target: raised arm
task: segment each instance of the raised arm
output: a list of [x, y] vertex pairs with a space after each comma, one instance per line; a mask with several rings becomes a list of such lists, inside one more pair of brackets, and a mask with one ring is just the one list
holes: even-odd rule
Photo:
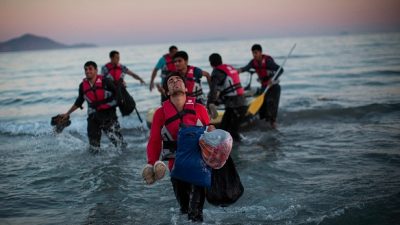
[[127, 69], [126, 73], [129, 75], [131, 75], [134, 79], [139, 80], [141, 84], [145, 84], [144, 80], [138, 75], [128, 69]]
[[151, 92], [154, 87], [154, 80], [157, 74], [158, 69], [159, 70], [158, 68], [154, 68], [152, 72], [151, 77], [149, 88], [149, 89]]

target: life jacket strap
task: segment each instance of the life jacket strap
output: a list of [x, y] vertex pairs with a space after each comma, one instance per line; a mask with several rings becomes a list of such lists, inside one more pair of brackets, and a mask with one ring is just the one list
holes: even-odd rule
[[179, 119], [183, 120], [182, 119], [185, 114], [194, 114], [195, 116], [196, 112], [194, 110], [188, 109], [184, 109], [183, 111], [179, 112], [165, 121], [165, 126], [166, 126], [174, 121], [178, 119]]

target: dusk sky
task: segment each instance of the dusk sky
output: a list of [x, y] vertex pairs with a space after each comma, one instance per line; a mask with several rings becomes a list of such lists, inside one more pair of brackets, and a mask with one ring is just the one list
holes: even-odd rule
[[301, 35], [332, 34], [343, 32], [355, 33], [360, 32], [391, 31], [400, 31], [400, 0], [196, 0], [173, 0], [163, 1], [145, 0], [141, 1], [137, 0], [0, 0], [0, 42], [29, 33], [47, 37], [63, 43], [70, 44], [85, 42], [101, 45], [128, 44], [179, 41], [190, 41], [216, 39], [235, 39]]

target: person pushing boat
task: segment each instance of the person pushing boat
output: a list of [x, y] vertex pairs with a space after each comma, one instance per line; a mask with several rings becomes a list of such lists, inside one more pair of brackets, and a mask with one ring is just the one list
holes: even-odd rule
[[[251, 49], [253, 57], [253, 59], [245, 66], [237, 69], [239, 73], [248, 71], [253, 68], [256, 72], [261, 83], [261, 88], [258, 93], [262, 93], [268, 86], [268, 85], [274, 82], [271, 79], [278, 70], [279, 70], [280, 66], [276, 64], [273, 58], [269, 55], [263, 54], [261, 45], [257, 44], [254, 44]], [[272, 85], [270, 89], [267, 90], [266, 96], [261, 107], [259, 111], [259, 115], [260, 119], [265, 119], [269, 123], [272, 128], [277, 128], [277, 118], [281, 89], [280, 85], [277, 83]], [[278, 78], [283, 72], [283, 67], [277, 76]]]

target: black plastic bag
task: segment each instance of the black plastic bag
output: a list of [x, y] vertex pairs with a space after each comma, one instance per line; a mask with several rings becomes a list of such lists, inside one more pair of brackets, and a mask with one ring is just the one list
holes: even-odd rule
[[212, 205], [225, 207], [230, 205], [236, 202], [242, 195], [244, 191], [244, 188], [240, 180], [239, 174], [238, 174], [233, 161], [231, 157], [229, 156], [228, 160], [222, 168], [218, 169], [212, 169], [212, 175], [211, 188], [207, 189], [206, 196], [207, 201]]
[[136, 106], [136, 104], [133, 98], [126, 89], [126, 88], [123, 83], [122, 79], [121, 78], [118, 82], [117, 87], [117, 95], [116, 97], [118, 106], [122, 116], [126, 116], [131, 114], [135, 108]]

